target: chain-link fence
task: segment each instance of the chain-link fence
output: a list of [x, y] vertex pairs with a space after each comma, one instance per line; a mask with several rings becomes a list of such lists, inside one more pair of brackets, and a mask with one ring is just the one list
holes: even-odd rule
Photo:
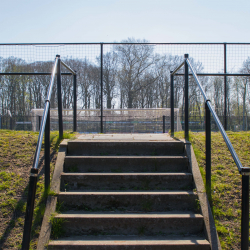
[[[113, 110], [170, 108], [170, 73], [183, 59], [184, 54], [187, 53], [197, 73], [250, 73], [250, 43], [241, 44], [225, 43], [177, 43], [173, 44], [141, 43], [137, 41], [128, 40], [128, 43], [49, 44], [0, 44], [0, 114], [4, 117], [10, 114], [12, 117], [29, 116], [32, 109], [39, 109], [43, 107], [50, 76], [33, 76], [3, 75], [7, 73], [20, 72], [33, 73], [50, 72], [56, 55], [59, 54], [64, 62], [77, 72], [77, 103], [78, 109], [87, 110], [91, 109], [100, 110]], [[249, 77], [225, 77], [216, 76], [214, 77], [202, 76], [200, 79], [219, 117], [225, 115], [225, 87], [227, 104], [226, 109], [229, 122], [228, 129], [248, 129], [246, 118], [249, 114], [250, 105], [249, 101]], [[190, 114], [201, 119], [204, 115], [204, 104], [197, 86], [190, 76], [189, 107]], [[62, 76], [62, 103], [64, 109], [72, 109], [73, 103], [72, 76]], [[115, 127], [120, 123], [120, 127], [124, 126], [129, 131], [134, 131], [134, 126], [125, 122], [136, 122], [140, 120], [134, 117], [123, 121], [117, 121], [112, 116], [104, 117], [103, 119], [106, 132], [111, 131], [124, 131]], [[184, 87], [182, 76], [176, 76], [174, 93], [175, 107], [180, 109], [179, 114], [181, 119], [184, 107], [183, 91]], [[95, 116], [86, 116], [87, 121], [97, 125], [85, 131], [98, 131], [99, 115]], [[51, 108], [57, 108], [56, 85], [55, 85], [51, 101]], [[78, 124], [79, 132], [84, 122], [79, 117]], [[230, 121], [231, 117], [242, 117], [242, 121], [236, 118], [237, 122]], [[146, 126], [143, 131], [151, 131], [150, 125]], [[158, 126], [151, 126], [158, 132]], [[148, 121], [145, 117], [144, 125]], [[139, 127], [136, 131], [142, 131]]]

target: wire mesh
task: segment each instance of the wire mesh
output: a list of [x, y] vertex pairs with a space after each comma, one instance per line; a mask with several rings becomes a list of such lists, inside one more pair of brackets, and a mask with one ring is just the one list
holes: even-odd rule
[[[113, 43], [103, 44], [103, 104], [101, 100], [100, 54], [102, 44], [12, 44], [0, 45], [0, 66], [1, 72], [50, 72], [56, 55], [59, 54], [64, 62], [77, 72], [77, 103], [78, 109], [93, 109], [100, 110], [102, 103], [104, 110], [115, 109], [125, 109], [170, 108], [170, 79], [169, 72], [183, 61], [184, 54], [189, 54], [189, 58], [197, 73], [223, 73], [226, 65], [227, 73], [250, 73], [250, 44], [226, 44], [226, 62], [224, 62], [224, 43], [204, 44], [167, 44], [133, 43], [125, 44]], [[29, 116], [32, 109], [38, 109], [43, 107], [50, 76], [0, 76], [0, 115]], [[246, 77], [227, 77], [227, 111], [228, 119], [238, 116], [245, 117], [249, 112], [250, 107], [248, 86], [250, 79]], [[212, 103], [218, 115], [222, 116], [224, 112], [224, 77], [200, 77], [202, 84]], [[190, 115], [201, 116], [204, 112], [204, 103], [199, 91], [190, 76], [189, 105]], [[71, 76], [62, 76], [62, 101], [64, 109], [72, 109], [73, 103], [73, 85]], [[184, 85], [182, 76], [175, 76], [175, 108], [179, 108], [181, 117], [183, 118], [184, 101], [183, 96]], [[103, 118], [107, 131], [112, 130], [110, 124], [117, 121], [111, 117]], [[57, 108], [56, 83], [52, 95], [51, 108]], [[96, 115], [89, 116], [88, 120], [98, 124], [99, 114], [92, 118]], [[94, 126], [88, 131], [98, 131], [99, 125]], [[62, 67], [63, 72], [67, 71]], [[80, 124], [85, 122], [80, 120]]]

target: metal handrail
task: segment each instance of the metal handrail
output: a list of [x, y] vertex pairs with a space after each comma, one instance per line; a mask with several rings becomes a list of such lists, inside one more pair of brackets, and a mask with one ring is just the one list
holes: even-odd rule
[[[61, 60], [61, 64], [66, 68], [74, 75], [76, 75], [76, 72], [72, 69], [71, 68], [70, 66], [69, 66]], [[61, 72], [61, 74], [62, 74], [62, 73]]]
[[238, 168], [240, 174], [245, 175], [249, 175], [250, 171], [250, 168], [246, 167], [243, 167], [239, 159], [237, 154], [234, 149], [229, 138], [228, 138], [227, 134], [222, 125], [215, 111], [212, 106], [211, 102], [208, 98], [192, 66], [188, 58], [185, 59], [188, 65], [197, 84], [201, 92], [210, 111], [213, 116], [216, 123], [220, 131], [233, 158]]
[[54, 82], [55, 75], [57, 67], [58, 59], [58, 57], [56, 57], [52, 72], [49, 86], [47, 94], [47, 97], [45, 101], [45, 105], [40, 128], [38, 140], [36, 151], [33, 164], [33, 168], [37, 169], [38, 167], [38, 163], [41, 149], [42, 145], [42, 141], [44, 133], [47, 117], [49, 108], [51, 95]]
[[[243, 167], [227, 135], [225, 130], [222, 125], [215, 111], [212, 106], [211, 102], [208, 98], [188, 58], [188, 54], [183, 55], [185, 58], [182, 64], [175, 69], [174, 72], [170, 70], [171, 86], [171, 136], [174, 136], [174, 97], [173, 93], [174, 83], [174, 75], [184, 64], [185, 70], [184, 74], [176, 74], [179, 75], [185, 75], [185, 85], [185, 138], [189, 141], [188, 114], [188, 93], [189, 67], [195, 80], [205, 100], [205, 107], [206, 127], [205, 131], [206, 143], [206, 191], [209, 199], [211, 199], [211, 134], [211, 112], [213, 117], [234, 160], [234, 161], [238, 168], [239, 172], [242, 176], [242, 197], [241, 220], [241, 250], [249, 250], [249, 183], [250, 167]], [[226, 120], [224, 125], [226, 126]]]
[[[26, 210], [24, 226], [22, 246], [22, 250], [28, 250], [30, 243], [31, 231], [33, 216], [35, 199], [37, 182], [38, 178], [38, 166], [39, 158], [41, 150], [43, 137], [45, 131], [45, 189], [49, 187], [49, 178], [50, 180], [49, 172], [50, 174], [49, 163], [50, 159], [49, 154], [50, 149], [47, 145], [49, 145], [49, 125], [50, 117], [49, 113], [50, 107], [50, 100], [54, 82], [56, 72], [57, 68], [60, 56], [56, 56], [55, 62], [53, 67], [49, 86], [48, 88], [47, 97], [45, 101], [45, 105], [41, 123], [35, 155], [32, 168], [31, 169], [28, 193]], [[60, 75], [60, 72], [57, 73]]]

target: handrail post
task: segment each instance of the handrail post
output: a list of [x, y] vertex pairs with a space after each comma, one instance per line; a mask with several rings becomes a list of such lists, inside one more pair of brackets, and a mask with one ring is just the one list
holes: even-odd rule
[[185, 60], [184, 63], [185, 85], [185, 139], [188, 140], [189, 140], [189, 113], [188, 115], [189, 109], [188, 111], [189, 105], [189, 100], [188, 102], [189, 94], [188, 87], [189, 83], [188, 82], [189, 78], [189, 74], [188, 65], [186, 59], [188, 59], [188, 54], [185, 54], [184, 57]]
[[167, 116], [163, 115], [163, 133], [165, 133], [165, 117]]
[[50, 185], [50, 104], [49, 107], [47, 117], [45, 128], [45, 148], [44, 152], [45, 158], [45, 190], [49, 190], [48, 189]]
[[[227, 128], [227, 78], [228, 77], [224, 76], [224, 129], [226, 132]], [[225, 42], [224, 44], [224, 72], [226, 75], [227, 69], [227, 53], [226, 46], [227, 46]]]
[[33, 216], [34, 206], [36, 191], [37, 182], [38, 174], [38, 169], [32, 168], [31, 170], [29, 184], [29, 189], [28, 193], [26, 210], [24, 227], [23, 234], [22, 246], [22, 250], [29, 250], [30, 241], [31, 233], [32, 222]]
[[211, 201], [211, 114], [206, 101], [205, 106], [205, 131], [206, 149], [206, 189], [209, 201]]
[[100, 47], [101, 45], [100, 50], [101, 48], [100, 53], [100, 73], [101, 89], [101, 114], [100, 129], [102, 134], [103, 132], [103, 42], [102, 44], [101, 42]]
[[74, 75], [73, 76], [73, 90], [74, 98], [73, 103], [74, 101], [73, 108], [73, 132], [76, 132], [77, 130], [77, 78], [76, 74]]
[[62, 113], [62, 103], [61, 86], [61, 64], [60, 55], [56, 55], [57, 58], [58, 56], [57, 73], [57, 88], [58, 104], [58, 110], [59, 126], [59, 138], [62, 139], [63, 137], [63, 130]]
[[249, 176], [247, 175], [242, 175], [242, 205], [241, 224], [241, 250], [248, 250], [249, 248]]
[[170, 71], [171, 87], [171, 135], [173, 138], [174, 134], [174, 75], [172, 75], [172, 72], [174, 71]]

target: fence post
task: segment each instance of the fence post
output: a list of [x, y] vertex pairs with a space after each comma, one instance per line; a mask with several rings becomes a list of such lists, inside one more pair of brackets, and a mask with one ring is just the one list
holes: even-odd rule
[[10, 120], [10, 130], [12, 130], [13, 126], [12, 125], [12, 120], [13, 122], [12, 117], [11, 115]]
[[100, 71], [101, 88], [101, 119], [100, 123], [101, 121], [100, 128], [102, 134], [103, 132], [103, 43], [100, 44], [101, 48], [100, 46], [101, 51], [100, 52], [100, 65], [101, 63], [100, 67], [101, 71], [100, 69], [101, 73]]
[[185, 64], [184, 62], [185, 84], [185, 139], [188, 140], [189, 140], [189, 113], [188, 115], [189, 109], [189, 99], [188, 101], [189, 95], [188, 87], [189, 83], [188, 82], [189, 78], [189, 74], [188, 65], [186, 61], [187, 58], [188, 60], [188, 54], [185, 54], [184, 56]]
[[174, 134], [174, 75], [172, 75], [173, 71], [170, 71], [171, 87], [171, 135], [173, 138]]
[[29, 188], [28, 193], [26, 210], [24, 227], [23, 234], [22, 246], [22, 250], [29, 250], [32, 223], [34, 207], [35, 198], [37, 182], [38, 173], [38, 169], [32, 168], [31, 170], [29, 184]]
[[206, 189], [209, 201], [211, 201], [211, 113], [207, 105], [207, 101], [206, 100], [205, 107], [205, 131], [206, 149]]
[[77, 79], [76, 72], [75, 70], [75, 75], [73, 75], [73, 85], [74, 99], [74, 103], [73, 118], [73, 132], [76, 132], [77, 130]]
[[50, 103], [49, 106], [47, 117], [45, 128], [45, 149], [44, 153], [45, 157], [45, 190], [49, 190], [48, 189], [50, 185]]
[[58, 56], [57, 73], [57, 88], [58, 104], [58, 110], [59, 126], [59, 138], [63, 139], [63, 130], [62, 113], [62, 104], [61, 87], [61, 64], [60, 55], [56, 55], [57, 58]]
[[38, 129], [40, 132], [41, 120], [41, 116], [39, 114], [38, 119]]
[[[227, 78], [228, 77], [224, 76], [224, 129], [227, 130]], [[224, 72], [226, 75], [227, 71], [227, 56], [226, 43], [224, 43]]]
[[167, 116], [163, 115], [163, 133], [165, 133], [165, 117]]
[[245, 175], [242, 175], [242, 206], [241, 225], [241, 250], [248, 250], [249, 244], [249, 176]]

